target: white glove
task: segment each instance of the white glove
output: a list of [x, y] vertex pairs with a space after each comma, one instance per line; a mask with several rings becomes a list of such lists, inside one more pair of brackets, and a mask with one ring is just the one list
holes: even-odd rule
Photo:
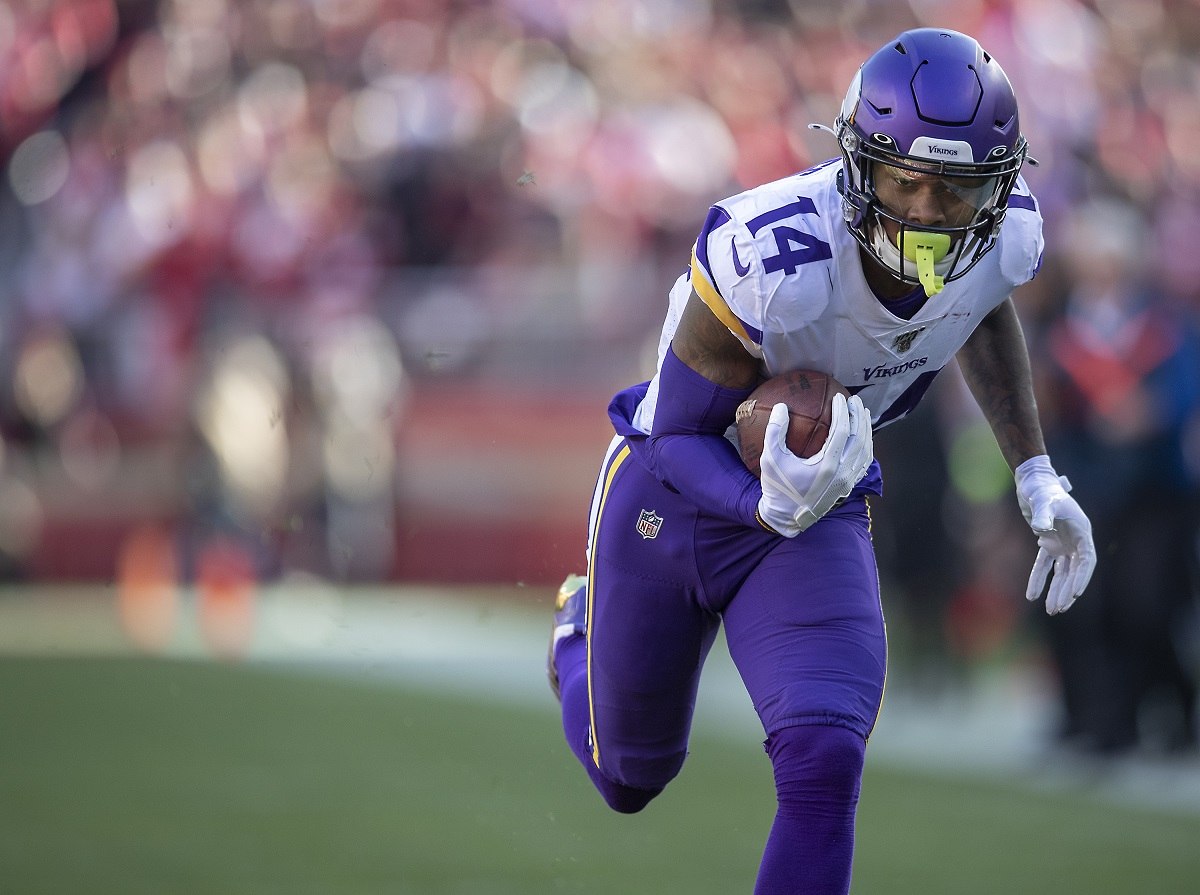
[[1026, 461], [1015, 469], [1015, 478], [1019, 505], [1026, 520], [1037, 536], [1039, 549], [1029, 580], [1025, 598], [1035, 602], [1041, 595], [1052, 567], [1054, 572], [1046, 600], [1046, 612], [1052, 615], [1066, 611], [1087, 586], [1096, 565], [1096, 554], [1093, 541], [1091, 523], [1078, 504], [1068, 493], [1071, 487], [1067, 477], [1057, 475], [1046, 455], [1039, 455]]
[[794, 537], [820, 519], [840, 500], [845, 498], [866, 473], [873, 459], [873, 445], [870, 413], [857, 395], [848, 399], [837, 393], [833, 401], [829, 432], [823, 447], [810, 458], [802, 459], [787, 449], [785, 442], [789, 421], [788, 405], [781, 403], [774, 405], [765, 431], [764, 446], [760, 459], [760, 477], [763, 493], [758, 505], [758, 514], [761, 520], [777, 532], [787, 537]]

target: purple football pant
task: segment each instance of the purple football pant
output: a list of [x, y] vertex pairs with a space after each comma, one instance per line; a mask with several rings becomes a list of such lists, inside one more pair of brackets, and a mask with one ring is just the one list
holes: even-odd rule
[[586, 650], [567, 640], [557, 654], [566, 738], [606, 801], [619, 811], [639, 810], [677, 775], [684, 762], [702, 666], [722, 621], [729, 649], [763, 725], [776, 779], [780, 807], [764, 856], [756, 892], [799, 891], [818, 893], [848, 891], [854, 818], [865, 743], [880, 709], [886, 664], [886, 641], [865, 500], [850, 499], [796, 538], [789, 539], [700, 513], [692, 503], [661, 484], [634, 459], [619, 438], [606, 457], [592, 505], [588, 575], [589, 587]]

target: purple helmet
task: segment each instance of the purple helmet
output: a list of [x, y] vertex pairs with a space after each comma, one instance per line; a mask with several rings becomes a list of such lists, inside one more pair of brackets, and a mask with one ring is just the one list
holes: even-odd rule
[[[906, 31], [873, 54], [859, 70], [849, 88], [834, 127], [844, 161], [843, 199], [847, 225], [867, 252], [905, 282], [918, 283], [915, 266], [903, 253], [904, 230], [944, 234], [950, 238], [949, 247], [937, 261], [937, 273], [947, 282], [963, 275], [993, 246], [1006, 210], [1008, 198], [1028, 150], [1020, 131], [1016, 98], [1002, 67], [971, 37], [951, 30], [924, 28]], [[875, 163], [951, 178], [970, 199], [975, 215], [964, 227], [926, 227], [901, 219], [881, 204], [875, 190]], [[883, 221], [886, 217], [902, 228], [895, 243], [885, 235]]]

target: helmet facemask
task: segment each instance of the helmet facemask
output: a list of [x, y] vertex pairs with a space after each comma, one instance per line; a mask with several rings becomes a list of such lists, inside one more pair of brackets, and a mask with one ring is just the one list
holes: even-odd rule
[[[994, 244], [1006, 212], [1007, 201], [1027, 151], [1023, 138], [1014, 152], [993, 163], [957, 164], [907, 156], [877, 147], [872, 142], [887, 144], [887, 135], [876, 134], [871, 141], [863, 140], [841, 116], [834, 125], [844, 162], [843, 205], [848, 227], [867, 253], [901, 281], [923, 286], [929, 297], [941, 291], [946, 283], [965, 275]], [[882, 173], [909, 172], [919, 178], [938, 177], [937, 189], [953, 197], [960, 219], [951, 226], [932, 226], [907, 220], [889, 208], [878, 196], [877, 179]], [[888, 221], [896, 235], [888, 235]]]

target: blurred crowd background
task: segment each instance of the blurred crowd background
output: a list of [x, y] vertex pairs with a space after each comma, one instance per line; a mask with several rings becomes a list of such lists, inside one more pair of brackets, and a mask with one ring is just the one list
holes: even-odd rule
[[909, 26], [936, 25], [972, 33], [1004, 66], [1015, 86], [1036, 167], [1025, 168], [1047, 223], [1042, 274], [1020, 296], [1050, 449], [1095, 524], [1101, 561], [1091, 593], [1065, 618], [1045, 621], [1020, 600], [1034, 547], [1014, 502], [1010, 475], [955, 375], [943, 376], [916, 417], [877, 439], [887, 484], [876, 527], [891, 626], [906, 673], [939, 686], [1030, 627], [1044, 638], [1064, 686], [1063, 738], [1101, 751], [1194, 745], [1200, 621], [1195, 605], [1200, 466], [1200, 4], [1197, 0], [790, 0], [608, 0], [602, 4], [565, 0], [10, 0], [0, 3], [0, 297], [0, 573], [9, 582], [310, 577], [341, 582], [441, 581], [527, 585], [540, 593], [582, 562], [587, 498], [609, 432], [603, 408], [613, 390], [648, 374], [670, 283], [682, 271], [709, 203], [835, 155], [833, 140], [807, 124], [831, 123], [856, 66], [880, 44]]

